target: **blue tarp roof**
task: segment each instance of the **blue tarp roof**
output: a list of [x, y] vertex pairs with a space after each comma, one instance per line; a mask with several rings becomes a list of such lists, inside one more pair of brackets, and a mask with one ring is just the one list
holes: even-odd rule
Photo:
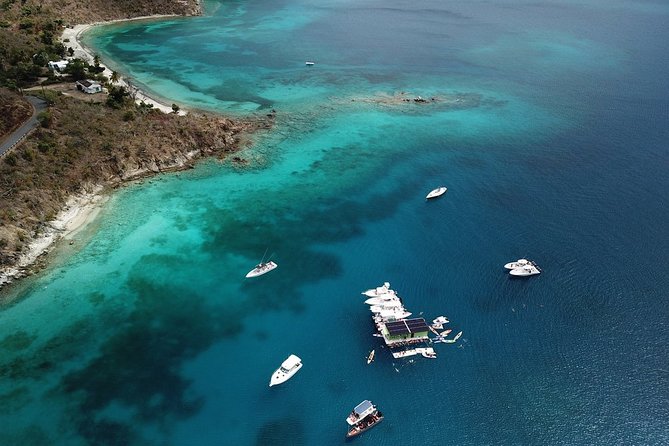
[[364, 400], [364, 401], [357, 405], [354, 409], [355, 413], [359, 415], [370, 409], [373, 405], [372, 404], [369, 400]]

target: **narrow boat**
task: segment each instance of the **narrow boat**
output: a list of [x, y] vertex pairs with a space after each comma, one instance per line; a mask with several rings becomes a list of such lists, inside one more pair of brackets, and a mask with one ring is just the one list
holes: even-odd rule
[[447, 187], [441, 187], [434, 189], [427, 194], [426, 199], [430, 199], [438, 197], [442, 195], [447, 191]]
[[298, 356], [291, 354], [272, 375], [269, 386], [271, 387], [279, 384], [283, 383], [292, 377], [296, 372], [300, 370], [303, 364]]
[[367, 358], [367, 364], [369, 364], [374, 361], [375, 355], [375, 350], [372, 350], [369, 354]]
[[358, 435], [382, 421], [384, 417], [382, 413], [369, 400], [365, 400], [357, 405], [349, 415], [346, 420], [349, 425], [349, 428], [346, 437], [350, 438]]
[[247, 273], [245, 277], [248, 278], [256, 277], [264, 274], [274, 269], [278, 266], [275, 262], [271, 261], [263, 262], [259, 263], [256, 267]]
[[510, 262], [504, 265], [504, 268], [511, 270], [523, 267], [531, 263], [529, 260], [522, 258], [514, 262]]

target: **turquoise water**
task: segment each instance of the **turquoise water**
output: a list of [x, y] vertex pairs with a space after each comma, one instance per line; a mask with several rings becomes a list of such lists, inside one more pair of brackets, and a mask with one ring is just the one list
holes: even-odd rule
[[[206, 17], [116, 25], [97, 29], [86, 36], [87, 43], [135, 83], [182, 106], [240, 115], [277, 111], [276, 126], [241, 153], [249, 167], [211, 160], [188, 172], [166, 175], [126, 187], [113, 196], [93, 226], [59, 251], [49, 269], [1, 293], [0, 339], [0, 444], [325, 445], [344, 443], [346, 414], [364, 398], [376, 402], [387, 419], [354, 441], [361, 444], [602, 444], [666, 444], [669, 440], [667, 320], [668, 182], [667, 6], [656, 2], [413, 2], [286, 2], [209, 2]], [[379, 344], [360, 291], [389, 280], [411, 311], [431, 319], [444, 313], [464, 335], [459, 345], [436, 345], [438, 359], [395, 360]], [[500, 265], [524, 256], [537, 260], [544, 273], [526, 280], [510, 280]], [[292, 352], [306, 364], [290, 382], [269, 390], [270, 373]], [[280, 267], [255, 281], [242, 278], [267, 251]], [[425, 202], [426, 192], [443, 183], [450, 191], [438, 201]], [[375, 347], [378, 359], [368, 367], [364, 357]], [[434, 100], [424, 104], [402, 101], [419, 95]]]

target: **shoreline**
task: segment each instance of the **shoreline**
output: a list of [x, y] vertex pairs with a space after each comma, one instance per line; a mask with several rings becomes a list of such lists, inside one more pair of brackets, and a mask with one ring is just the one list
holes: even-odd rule
[[42, 256], [50, 252], [57, 242], [64, 240], [70, 240], [78, 233], [96, 219], [104, 204], [109, 200], [109, 195], [103, 192], [103, 186], [99, 185], [95, 187], [90, 191], [72, 195], [54, 220], [50, 221], [46, 224], [47, 228], [36, 238], [29, 243], [27, 251], [22, 254], [14, 265], [0, 269], [0, 290], [7, 285], [34, 272], [31, 267], [35, 266], [39, 268], [38, 261]]
[[[6, 286], [17, 280], [32, 274], [41, 268], [39, 260], [49, 253], [60, 241], [69, 240], [95, 220], [110, 196], [103, 185], [96, 185], [90, 190], [71, 195], [55, 219], [46, 223], [46, 229], [28, 243], [27, 249], [13, 265], [0, 267], [0, 291]], [[95, 26], [132, 21], [152, 20], [183, 16], [172, 14], [168, 15], [154, 15], [76, 25], [72, 27], [66, 27], [59, 40], [67, 47], [71, 47], [74, 51], [73, 57], [82, 59], [93, 64], [94, 57], [91, 51], [80, 41], [80, 35]], [[119, 74], [119, 80], [114, 84], [123, 86], [131, 91], [136, 103], [144, 102], [165, 113], [173, 113], [172, 107], [153, 98], [138, 88], [129, 84]], [[138, 171], [121, 180], [122, 184], [142, 177], [150, 172]], [[179, 170], [190, 166], [189, 161], [195, 157], [196, 153], [189, 153], [190, 158], [177, 163], [173, 168]], [[110, 78], [112, 73], [111, 69], [101, 62], [100, 66], [104, 67], [104, 75]], [[188, 112], [181, 110], [177, 113], [182, 116]], [[169, 171], [173, 169], [162, 169], [161, 171]]]
[[[184, 17], [170, 13], [169, 15], [158, 15], [144, 16], [127, 19], [118, 19], [114, 20], [75, 25], [70, 28], [66, 27], [63, 32], [60, 38], [61, 43], [67, 48], [71, 47], [74, 52], [72, 57], [84, 60], [92, 65], [94, 60], [94, 55], [90, 49], [83, 44], [80, 37], [85, 32], [96, 26], [135, 21], [147, 21], [171, 18]], [[167, 104], [151, 96], [136, 86], [129, 83], [117, 72], [118, 80], [113, 84], [125, 87], [131, 94], [137, 104], [141, 103], [150, 104], [155, 108], [165, 113], [173, 113], [171, 104]], [[101, 61], [100, 66], [104, 68], [103, 75], [110, 79], [113, 72], [108, 66]], [[178, 114], [182, 116], [188, 113], [180, 107]]]

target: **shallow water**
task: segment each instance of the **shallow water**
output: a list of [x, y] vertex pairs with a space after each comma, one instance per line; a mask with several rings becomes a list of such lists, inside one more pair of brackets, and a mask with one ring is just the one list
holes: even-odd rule
[[[242, 153], [249, 168], [208, 160], [192, 171], [165, 175], [117, 192], [89, 233], [79, 235], [74, 253], [64, 249], [47, 271], [1, 293], [7, 302], [0, 315], [0, 444], [322, 445], [343, 443], [346, 415], [361, 399], [372, 399], [386, 415], [384, 422], [354, 441], [364, 444], [663, 444], [669, 441], [667, 317], [668, 187], [667, 7], [661, 3], [631, 2], [386, 2], [211, 2], [208, 17], [116, 25], [94, 30], [86, 41], [141, 86], [182, 105], [236, 114], [278, 112], [275, 128]], [[444, 313], [464, 335], [458, 345], [436, 345], [438, 359], [393, 360], [378, 342], [360, 292], [387, 280], [402, 295], [409, 310], [431, 319]], [[269, 375], [291, 352], [300, 356], [306, 366], [287, 384], [268, 390]], [[500, 266], [521, 256], [537, 260], [544, 273], [524, 280], [511, 280]], [[266, 251], [280, 267], [255, 281], [242, 279]], [[442, 183], [450, 189], [442, 198], [426, 203], [424, 194]], [[397, 100], [401, 95], [436, 99], [424, 104]], [[364, 357], [375, 347], [378, 359], [367, 367]]]

